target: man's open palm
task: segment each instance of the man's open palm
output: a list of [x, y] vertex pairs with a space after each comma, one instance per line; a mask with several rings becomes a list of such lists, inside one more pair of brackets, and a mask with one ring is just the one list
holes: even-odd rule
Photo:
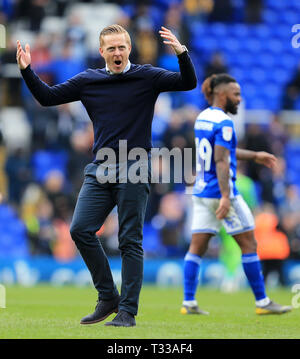
[[30, 48], [29, 44], [26, 44], [25, 47], [25, 51], [23, 50], [19, 40], [17, 42], [17, 53], [16, 57], [18, 65], [21, 70], [25, 69], [29, 64], [30, 66], [31, 61]]

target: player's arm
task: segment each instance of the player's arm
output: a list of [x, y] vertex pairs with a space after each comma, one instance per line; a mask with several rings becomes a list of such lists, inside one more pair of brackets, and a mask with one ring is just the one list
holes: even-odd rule
[[257, 163], [265, 166], [269, 168], [274, 168], [275, 165], [277, 160], [275, 156], [267, 152], [261, 151], [257, 151], [259, 152], [248, 150], [236, 148], [236, 154], [237, 160], [240, 160], [253, 161]]
[[162, 26], [160, 32], [159, 30], [160, 35], [164, 40], [164, 44], [171, 46], [178, 59], [179, 67], [181, 72], [176, 72], [168, 71], [164, 69], [158, 68], [153, 69], [154, 73], [154, 88], [160, 92], [167, 91], [186, 91], [194, 89], [197, 85], [197, 79], [195, 69], [190, 57], [185, 47], [181, 45], [181, 44], [174, 34], [168, 29]]
[[61, 84], [53, 86], [49, 86], [45, 83], [32, 71], [31, 66], [31, 61], [30, 48], [27, 43], [24, 51], [21, 46], [20, 41], [17, 41], [17, 52], [16, 59], [22, 75], [29, 89], [38, 102], [43, 106], [49, 106], [58, 105], [79, 100], [80, 100], [80, 76], [76, 76], [69, 80]]
[[226, 217], [230, 208], [230, 197], [229, 176], [230, 166], [229, 162], [229, 158], [230, 152], [226, 147], [215, 145], [214, 150], [214, 159], [216, 166], [216, 172], [219, 186], [222, 197], [221, 197], [218, 209], [216, 211], [216, 217], [220, 220]]

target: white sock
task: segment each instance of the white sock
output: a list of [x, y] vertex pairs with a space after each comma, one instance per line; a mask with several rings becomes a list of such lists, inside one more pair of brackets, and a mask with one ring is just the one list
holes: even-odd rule
[[263, 307], [269, 304], [270, 303], [270, 299], [267, 297], [265, 298], [264, 298], [255, 302], [256, 306], [259, 307]]
[[193, 300], [189, 301], [183, 301], [183, 305], [188, 306], [197, 306], [197, 300]]

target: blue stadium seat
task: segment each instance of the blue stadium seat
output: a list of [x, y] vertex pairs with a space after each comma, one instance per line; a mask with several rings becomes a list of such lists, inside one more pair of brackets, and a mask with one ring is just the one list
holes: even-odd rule
[[201, 108], [201, 107], [203, 104], [203, 96], [201, 92], [201, 86], [199, 83], [198, 86], [194, 89], [190, 91], [186, 91], [182, 92], [183, 101], [187, 104], [196, 106], [197, 108]]
[[299, 97], [295, 100], [294, 109], [300, 111], [300, 97]]
[[300, 10], [300, 4], [299, 0], [289, 0], [288, 4], [287, 4], [291, 9], [296, 10]]
[[217, 51], [219, 48], [219, 46], [220, 40], [218, 39], [214, 36], [208, 35], [206, 35], [202, 37], [202, 38], [198, 36], [197, 38], [192, 39], [191, 45], [197, 50], [203, 51], [203, 50], [210, 53]]
[[12, 218], [15, 218], [16, 215], [13, 209], [9, 206], [5, 204], [1, 204], [0, 207], [0, 223], [6, 223], [6, 221]]
[[195, 38], [194, 37], [198, 38], [198, 40], [202, 40], [202, 37], [207, 34], [208, 34], [208, 26], [205, 25], [201, 23], [195, 22], [191, 22], [193, 23], [189, 23], [188, 25], [190, 32], [191, 38]]
[[[281, 10], [285, 9], [287, 6], [287, 1], [285, 0], [264, 0], [264, 5], [268, 8], [270, 8], [275, 9], [280, 11]], [[290, 0], [289, 1], [290, 3]]]
[[295, 57], [291, 54], [284, 52], [280, 57], [276, 57], [276, 62], [278, 62], [278, 65], [283, 67], [287, 72], [291, 72], [295, 67], [297, 63], [297, 58]]
[[260, 24], [252, 27], [252, 28], [250, 31], [251, 36], [255, 37], [259, 39], [268, 39], [273, 36], [273, 29], [272, 29], [268, 26], [265, 24]]
[[157, 8], [158, 7], [152, 6], [150, 8], [150, 15], [153, 22], [154, 30], [158, 31], [161, 27], [164, 22], [164, 13]]
[[162, 246], [160, 242], [160, 238], [159, 231], [153, 227], [150, 223], [145, 223], [143, 229], [143, 247], [146, 254], [151, 255], [157, 255], [155, 256], [163, 255], [164, 251]]
[[252, 98], [256, 97], [257, 91], [257, 90], [256, 86], [252, 83], [246, 83], [242, 85], [241, 91], [242, 97]]
[[234, 67], [238, 67], [241, 69], [247, 69], [254, 64], [254, 57], [250, 54], [246, 52], [242, 52], [240, 53], [232, 53], [228, 58], [228, 64], [230, 68]]
[[265, 69], [260, 67], [253, 67], [249, 70], [250, 76], [255, 83], [264, 85], [264, 81], [265, 82], [267, 77]]
[[207, 29], [209, 35], [217, 37], [220, 41], [221, 43], [222, 39], [227, 38], [228, 34], [228, 30], [229, 26], [223, 23], [219, 22], [215, 22], [210, 26], [208, 25]]
[[164, 54], [158, 58], [158, 66], [168, 70], [176, 72], [179, 71], [179, 66], [177, 58], [172, 54]]
[[[265, 42], [265, 49], [266, 49], [272, 53], [277, 54], [280, 56], [284, 49], [284, 42], [278, 39], [271, 39]], [[289, 44], [288, 44], [289, 46], [291, 45]]]
[[247, 94], [245, 94], [245, 98], [246, 108], [249, 109], [267, 109], [266, 101], [263, 98], [259, 97], [255, 97], [249, 98], [248, 99]]
[[161, 7], [165, 9], [168, 9], [169, 6], [173, 4], [179, 4], [180, 2], [180, 0], [155, 0], [153, 1], [152, 2], [152, 3]]
[[287, 24], [291, 26], [295, 24], [299, 23], [299, 14], [296, 12], [292, 10], [287, 11], [287, 10], [279, 12], [278, 11], [279, 17], [279, 23]]
[[270, 69], [273, 67], [276, 61], [276, 60], [275, 56], [268, 51], [266, 52], [262, 52], [258, 55], [260, 56], [253, 56], [253, 61], [256, 67], [257, 66], [263, 68]]
[[262, 11], [262, 19], [264, 23], [276, 26], [280, 23], [279, 18], [279, 12], [273, 9], [266, 9]]
[[240, 49], [240, 41], [234, 37], [230, 36], [232, 37], [224, 37], [219, 40], [218, 47], [220, 51], [224, 52], [237, 53]]
[[53, 151], [41, 150], [34, 153], [32, 157], [32, 164], [35, 180], [39, 182], [43, 182], [46, 178], [49, 172], [55, 170], [61, 171], [65, 175], [67, 162], [68, 157], [66, 151]]
[[241, 39], [245, 39], [249, 37], [249, 31], [250, 27], [245, 24], [239, 23], [235, 23], [237, 24], [232, 24], [228, 29], [228, 35], [232, 36], [233, 37]]
[[290, 183], [300, 185], [300, 172], [297, 166], [298, 161], [295, 161], [295, 158], [299, 158], [300, 156], [300, 146], [299, 141], [294, 140], [290, 140], [288, 144], [285, 147], [285, 157], [287, 168], [287, 179]]
[[290, 80], [291, 76], [289, 71], [287, 71], [287, 69], [283, 67], [274, 67], [270, 70], [266, 72], [268, 80], [269, 81], [279, 85], [279, 86], [283, 86], [285, 84]]
[[[277, 38], [283, 41], [289, 40], [290, 37], [291, 39], [292, 33], [292, 28], [290, 24], [280, 23], [277, 26], [273, 27], [272, 26], [272, 31], [270, 37], [271, 38]], [[290, 43], [290, 41], [287, 42]]]
[[1, 204], [0, 207], [0, 257], [26, 257], [29, 253], [27, 244], [27, 240], [26, 229], [24, 224], [17, 216], [16, 212], [9, 205], [5, 204]]
[[249, 81], [250, 77], [249, 73], [242, 68], [240, 67], [231, 67], [230, 70], [230, 74], [239, 82], [244, 83]]
[[258, 52], [259, 54], [261, 50], [264, 49], [264, 45], [265, 41], [264, 39], [256, 38], [250, 38], [246, 40], [248, 41], [243, 41], [241, 45], [241, 49], [242, 53], [243, 51], [247, 52], [251, 54], [251, 56], [257, 56]]

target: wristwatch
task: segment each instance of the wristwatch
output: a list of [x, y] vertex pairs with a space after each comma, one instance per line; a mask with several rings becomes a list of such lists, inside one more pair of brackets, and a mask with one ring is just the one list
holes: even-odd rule
[[186, 46], [184, 45], [182, 45], [182, 48], [184, 52], [187, 51], [185, 52], [189, 52]]

